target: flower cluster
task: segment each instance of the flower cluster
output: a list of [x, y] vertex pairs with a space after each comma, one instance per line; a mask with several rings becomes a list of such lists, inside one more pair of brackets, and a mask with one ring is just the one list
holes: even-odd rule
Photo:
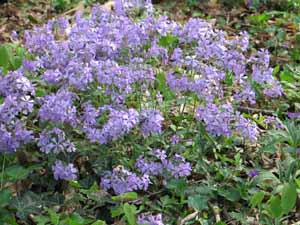
[[231, 136], [233, 132], [236, 132], [246, 139], [250, 140], [252, 142], [256, 141], [259, 133], [256, 124], [249, 120], [244, 118], [239, 112], [235, 112], [231, 104], [218, 105], [210, 103], [205, 106], [200, 106], [197, 110], [197, 116], [196, 114], [198, 120], [204, 121], [206, 129], [209, 133], [216, 136], [220, 136], [222, 135], [227, 137]]
[[161, 133], [162, 129], [162, 123], [164, 119], [160, 112], [161, 111], [148, 109], [149, 110], [143, 110], [141, 113], [141, 119], [142, 123], [141, 127], [141, 131], [144, 136], [147, 136], [151, 134], [152, 133], [157, 133], [157, 134]]
[[165, 150], [163, 150], [157, 149], [153, 151], [152, 150], [151, 155], [157, 160], [149, 161], [143, 156], [141, 156], [137, 159], [136, 164], [137, 169], [142, 173], [157, 176], [162, 176], [166, 177], [170, 176], [176, 178], [189, 176], [192, 170], [191, 167], [190, 163], [185, 161], [184, 157], [178, 154], [176, 154], [172, 157], [168, 158]]
[[61, 161], [59, 160], [54, 163], [56, 164], [52, 166], [53, 173], [56, 180], [62, 179], [63, 180], [75, 180], [77, 177], [76, 173], [79, 171], [74, 167], [74, 165], [73, 164], [63, 165], [65, 164]]
[[164, 225], [162, 218], [162, 214], [153, 215], [151, 214], [142, 214], [138, 216], [138, 224], [145, 225]]
[[150, 181], [149, 175], [145, 174], [141, 176], [140, 176], [121, 167], [117, 167], [111, 172], [107, 172], [107, 174], [102, 177], [101, 182], [102, 189], [103, 188], [107, 190], [112, 189], [113, 189], [116, 194], [120, 194], [132, 191], [141, 190], [147, 190], [151, 182]]
[[55, 153], [64, 152], [73, 152], [77, 151], [73, 143], [68, 140], [66, 140], [65, 133], [61, 130], [59, 128], [55, 128], [50, 131], [44, 131], [41, 133], [37, 144], [40, 148], [41, 151], [47, 154], [51, 152]]
[[151, 155], [154, 160], [149, 160], [142, 156], [137, 159], [135, 165], [141, 176], [140, 176], [121, 167], [114, 168], [112, 172], [108, 171], [105, 176], [101, 180], [101, 185], [105, 190], [113, 189], [116, 194], [126, 193], [127, 192], [141, 190], [147, 190], [151, 182], [150, 180], [151, 176], [162, 176], [166, 179], [171, 178], [177, 178], [189, 176], [192, 170], [190, 163], [186, 161], [184, 157], [176, 153], [173, 157], [168, 158], [164, 150], [157, 149], [153, 151], [152, 150]]
[[[258, 139], [258, 129], [253, 122], [245, 118], [236, 110], [240, 104], [256, 104], [256, 96], [279, 97], [283, 94], [279, 83], [272, 74], [273, 70], [269, 65], [269, 55], [264, 49], [252, 53], [249, 48], [249, 36], [243, 32], [234, 37], [229, 37], [225, 32], [216, 29], [209, 23], [203, 20], [193, 18], [183, 25], [169, 19], [165, 16], [156, 16], [149, 0], [116, 0], [115, 11], [110, 11], [99, 5], [93, 7], [90, 17], [77, 13], [72, 24], [63, 18], [53, 19], [44, 25], [25, 32], [25, 47], [30, 56], [23, 61], [19, 69], [0, 75], [0, 152], [13, 152], [32, 141], [45, 154], [63, 152], [72, 155], [76, 148], [75, 144], [88, 141], [96, 146], [113, 142], [128, 134], [133, 133], [144, 139], [153, 134], [162, 134], [164, 125], [169, 123], [169, 113], [176, 102], [176, 97], [192, 93], [197, 107], [197, 119], [203, 121], [208, 132], [217, 136], [239, 135], [254, 142]], [[152, 162], [141, 156], [136, 163], [137, 168], [143, 175], [139, 176], [124, 169], [116, 169], [102, 179], [103, 187], [114, 189], [117, 194], [132, 190], [148, 189], [150, 175], [169, 176], [177, 178], [187, 176], [191, 173], [191, 165], [180, 155], [175, 155], [168, 158], [164, 151], [156, 150]], [[66, 164], [62, 161], [57, 161], [53, 168], [55, 179], [75, 179], [77, 170], [73, 164]], [[169, 90], [173, 91], [168, 104], [161, 104]], [[73, 157], [60, 158], [65, 154], [56, 154], [57, 160], [69, 160]], [[131, 18], [135, 15], [143, 15], [139, 18]], [[162, 74], [163, 78], [158, 79], [158, 74]], [[70, 140], [79, 139], [73, 144]], [[174, 138], [173, 143], [179, 142]], [[164, 114], [161, 110], [164, 105]]]

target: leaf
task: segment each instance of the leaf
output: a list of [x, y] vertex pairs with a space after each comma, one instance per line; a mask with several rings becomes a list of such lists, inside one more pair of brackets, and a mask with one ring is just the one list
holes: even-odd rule
[[106, 225], [106, 222], [101, 220], [97, 220], [97, 221], [91, 224], [92, 225]]
[[10, 205], [10, 207], [16, 210], [17, 211], [16, 215], [22, 220], [26, 221], [27, 218], [29, 214], [40, 214], [40, 210], [39, 206], [43, 204], [43, 203], [41, 200], [40, 196], [34, 193], [29, 191], [30, 192], [27, 192], [22, 196], [17, 197], [13, 199]]
[[175, 48], [176, 46], [179, 42], [179, 41], [178, 37], [174, 36], [170, 33], [165, 36], [161, 36], [159, 39], [159, 41], [158, 45], [163, 47], [166, 48]]
[[16, 221], [15, 216], [10, 213], [9, 211], [2, 208], [0, 208], [0, 224], [7, 225], [18, 225], [18, 223]]
[[221, 221], [220, 221], [215, 224], [216, 225], [226, 225], [226, 223]]
[[260, 173], [257, 179], [258, 179], [258, 183], [266, 183], [271, 185], [269, 186], [275, 186], [281, 183], [280, 182], [279, 180], [272, 172], [268, 171], [264, 171]]
[[136, 192], [127, 192], [129, 193], [125, 193], [117, 196], [113, 196], [112, 199], [112, 200], [117, 201], [132, 200], [134, 200], [138, 198], [138, 196]]
[[78, 213], [73, 213], [71, 216], [62, 221], [62, 224], [65, 225], [86, 225], [91, 223], [92, 221], [89, 219], [85, 219], [81, 217]]
[[0, 45], [0, 67], [3, 67], [4, 69], [8, 69], [11, 61], [12, 57], [11, 53], [7, 45]]
[[157, 88], [161, 93], [166, 101], [171, 100], [174, 98], [174, 94], [170, 89], [166, 82], [166, 76], [165, 78], [166, 74], [161, 72], [156, 75]]
[[296, 188], [295, 184], [292, 184], [286, 183], [283, 188], [282, 190], [281, 205], [282, 213], [284, 214], [288, 214], [295, 206], [297, 195]]
[[223, 196], [225, 198], [230, 201], [234, 202], [239, 200], [240, 198], [240, 194], [238, 190], [232, 187], [231, 187], [227, 189], [222, 188], [218, 189], [218, 191], [219, 195]]
[[57, 225], [59, 224], [60, 216], [59, 214], [58, 214], [54, 211], [50, 209], [47, 210], [49, 215], [50, 215], [51, 221], [53, 225]]
[[259, 205], [262, 201], [263, 200], [265, 195], [263, 191], [258, 191], [260, 192], [255, 193], [252, 197], [250, 201], [250, 203], [251, 207], [255, 207]]
[[270, 210], [268, 210], [272, 217], [277, 218], [281, 216], [281, 211], [282, 213], [281, 206], [281, 201], [279, 197], [277, 196], [272, 196], [268, 203], [268, 209]]
[[49, 218], [41, 215], [36, 216], [34, 217], [34, 221], [37, 222], [37, 225], [45, 225], [50, 222]]
[[300, 179], [295, 178], [295, 183], [296, 183], [298, 188], [300, 188]]
[[186, 190], [187, 184], [185, 180], [183, 179], [173, 179], [169, 181], [168, 182], [166, 186], [168, 189], [172, 190], [176, 191], [175, 192], [178, 196], [182, 196], [183, 195], [185, 190]]
[[208, 208], [208, 201], [210, 199], [206, 196], [201, 195], [197, 195], [195, 196], [190, 196], [188, 199], [188, 205], [198, 211], [207, 210]]
[[30, 170], [27, 169], [19, 165], [14, 165], [16, 166], [12, 166], [6, 169], [5, 173], [8, 178], [13, 181], [16, 181], [25, 179], [29, 174]]
[[2, 189], [4, 190], [0, 191], [0, 208], [3, 208], [7, 206], [7, 204], [8, 206], [12, 197], [12, 195], [11, 191], [7, 189]]
[[127, 221], [129, 225], [136, 225], [136, 217], [137, 211], [136, 206], [128, 204], [129, 203], [125, 203], [123, 206], [123, 208], [125, 215]]

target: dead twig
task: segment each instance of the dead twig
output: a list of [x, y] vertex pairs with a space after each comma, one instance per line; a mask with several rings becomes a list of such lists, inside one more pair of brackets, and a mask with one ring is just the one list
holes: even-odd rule
[[179, 225], [183, 225], [187, 222], [197, 217], [197, 216], [199, 212], [197, 211], [193, 213], [188, 215], [182, 219], [179, 223]]
[[216, 222], [217, 222], [221, 221], [220, 210], [220, 208], [216, 205], [214, 205], [210, 202], [208, 202], [209, 207], [210, 207], [213, 212], [214, 213]]

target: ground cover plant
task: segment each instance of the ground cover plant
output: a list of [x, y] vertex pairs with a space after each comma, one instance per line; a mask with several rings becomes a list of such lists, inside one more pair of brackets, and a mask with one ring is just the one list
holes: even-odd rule
[[[24, 45], [6, 44], [1, 46], [0, 55], [1, 76], [0, 81], [0, 139], [1, 163], [0, 220], [2, 224], [159, 224], [290, 224], [299, 219], [298, 209], [299, 173], [299, 114], [294, 110], [288, 113], [285, 101], [292, 101], [290, 84], [277, 79], [279, 69], [270, 65], [270, 55], [267, 50], [253, 48], [245, 31], [232, 35], [199, 18], [192, 18], [182, 24], [156, 12], [150, 1], [120, 1], [116, 0], [112, 11], [100, 5], [95, 5], [90, 14], [77, 13], [72, 22], [62, 16], [51, 20], [44, 25], [24, 32]], [[299, 79], [296, 73], [291, 79]]]

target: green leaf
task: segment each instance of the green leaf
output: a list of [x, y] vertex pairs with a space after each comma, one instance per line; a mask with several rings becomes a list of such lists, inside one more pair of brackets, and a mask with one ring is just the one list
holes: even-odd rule
[[166, 186], [168, 189], [172, 190], [176, 191], [175, 192], [178, 196], [182, 196], [183, 195], [185, 190], [186, 190], [187, 184], [185, 180], [183, 179], [173, 179], [169, 181], [168, 182]]
[[45, 225], [50, 222], [49, 218], [41, 215], [36, 216], [34, 217], [34, 221], [37, 222], [37, 225]]
[[106, 225], [106, 222], [101, 220], [97, 220], [97, 221], [91, 224], [92, 225]]
[[281, 207], [281, 201], [279, 197], [277, 196], [272, 196], [268, 203], [268, 210], [272, 217], [277, 218], [279, 218], [280, 217], [282, 212]]
[[85, 219], [81, 217], [78, 213], [73, 213], [71, 216], [62, 221], [62, 224], [65, 225], [86, 225], [91, 223], [93, 221], [89, 219]]
[[282, 213], [284, 214], [288, 214], [295, 206], [297, 195], [296, 188], [295, 184], [292, 184], [286, 183], [283, 188], [282, 191], [281, 203]]
[[165, 73], [161, 72], [156, 75], [157, 88], [161, 93], [163, 95], [164, 99], [168, 101], [168, 100], [172, 100], [174, 96], [174, 94], [170, 89], [166, 82], [166, 77]]
[[188, 205], [198, 211], [207, 210], [208, 208], [208, 202], [209, 198], [206, 196], [200, 195], [196, 195], [194, 196], [190, 196], [188, 199]]
[[129, 203], [125, 203], [123, 206], [123, 208], [125, 215], [127, 221], [129, 225], [136, 225], [136, 217], [137, 211], [136, 206], [128, 204]]
[[216, 225], [226, 225], [226, 223], [221, 221], [220, 221], [216, 223], [214, 224]]
[[43, 204], [43, 203], [41, 198], [42, 197], [30, 191], [28, 191], [22, 196], [17, 197], [11, 200], [10, 207], [16, 210], [17, 211], [16, 215], [22, 220], [26, 221], [28, 217], [28, 215], [33, 214], [40, 214], [40, 212], [41, 208], [39, 206]]
[[7, 206], [7, 204], [8, 206], [12, 197], [12, 195], [11, 191], [7, 189], [2, 189], [4, 190], [0, 191], [0, 208], [3, 208]]
[[263, 201], [265, 195], [263, 191], [258, 191], [260, 192], [255, 193], [252, 197], [250, 201], [250, 203], [251, 207], [255, 207], [259, 205], [260, 203], [261, 205], [262, 199]]
[[238, 190], [232, 187], [226, 189], [222, 188], [218, 189], [218, 191], [219, 195], [223, 196], [225, 198], [230, 201], [234, 202], [239, 200], [240, 198], [240, 194]]
[[138, 198], [138, 196], [136, 192], [130, 192], [116, 196], [114, 196], [113, 195], [112, 200], [117, 201], [132, 200], [134, 200]]
[[300, 188], [300, 179], [297, 179], [296, 177], [295, 182], [296, 183], [298, 188]]
[[114, 208], [111, 209], [111, 214], [112, 218], [114, 218], [119, 216], [123, 214], [124, 212], [124, 211], [123, 207], [119, 207], [121, 206]]
[[258, 183], [270, 184], [268, 185], [272, 186], [275, 186], [281, 183], [280, 182], [280, 181], [272, 172], [268, 171], [262, 171], [259, 175], [257, 179], [258, 179]]
[[159, 39], [159, 41], [158, 45], [163, 47], [166, 48], [175, 48], [179, 42], [179, 41], [178, 37], [174, 36], [170, 33], [165, 36], [161, 36]]
[[2, 68], [7, 69], [9, 68], [12, 56], [10, 51], [7, 45], [0, 45], [0, 67], [4, 67]]
[[8, 180], [16, 181], [25, 179], [29, 174], [30, 170], [27, 169], [19, 165], [15, 165], [13, 166], [12, 166], [6, 169], [5, 172], [6, 176], [10, 179]]
[[50, 209], [47, 210], [49, 215], [50, 215], [51, 221], [53, 225], [57, 225], [59, 224], [60, 216], [59, 214], [58, 214], [54, 211]]

